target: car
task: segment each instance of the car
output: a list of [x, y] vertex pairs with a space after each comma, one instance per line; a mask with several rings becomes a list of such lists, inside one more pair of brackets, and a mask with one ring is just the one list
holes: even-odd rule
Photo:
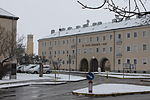
[[21, 65], [17, 66], [17, 69], [16, 69], [18, 73], [21, 73], [22, 72], [25, 65]]
[[[40, 73], [40, 65], [35, 66], [37, 67], [31, 68], [27, 71], [29, 72], [27, 73], [38, 74]], [[43, 73], [48, 74], [52, 72], [50, 69], [50, 66], [48, 65], [43, 65]]]
[[27, 73], [30, 68], [33, 68], [37, 66], [37, 64], [30, 64], [26, 66], [24, 66], [23, 72]]

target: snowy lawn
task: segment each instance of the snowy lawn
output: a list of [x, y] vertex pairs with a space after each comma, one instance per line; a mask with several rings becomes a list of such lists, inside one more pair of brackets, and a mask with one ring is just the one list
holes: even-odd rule
[[[39, 77], [39, 74], [31, 74], [21, 73], [17, 73], [17, 79], [15, 79], [9, 80], [9, 77], [6, 77], [2, 80], [0, 80], [0, 84], [9, 83], [18, 82], [29, 81], [33, 80], [34, 82], [34, 80], [49, 79], [50, 81], [54, 81], [55, 79], [55, 74], [44, 74], [43, 77]], [[69, 75], [61, 74], [56, 74], [57, 80], [57, 81], [78, 81], [86, 79], [85, 77], [76, 76], [70, 75], [70, 80], [69, 79]]]
[[[109, 73], [108, 77], [119, 78], [123, 78], [131, 79], [129, 78], [134, 79], [150, 79], [150, 75], [149, 77], [147, 76], [130, 76], [124, 75], [125, 76], [123, 77], [123, 75], [111, 75]], [[108, 75], [104, 74], [98, 74], [101, 76], [105, 76], [106, 77]]]
[[[108, 75], [108, 77], [118, 78], [122, 78], [133, 79], [150, 79], [150, 74], [146, 74], [136, 73], [124, 73], [124, 76], [123, 73], [121, 73], [109, 72]], [[106, 78], [107, 74], [106, 72], [102, 72], [97, 75], [104, 76], [105, 76]]]
[[93, 93], [88, 93], [88, 88], [78, 89], [80, 90], [74, 90], [73, 93], [78, 93], [79, 95], [82, 94], [95, 94], [101, 96], [105, 95], [105, 96], [113, 94], [128, 94], [145, 92], [149, 93], [148, 92], [150, 93], [150, 86], [142, 86], [136, 85], [122, 84], [102, 84], [94, 86], [93, 87]]
[[[122, 74], [126, 75], [137, 76], [149, 76], [150, 78], [150, 74], [146, 73], [148, 74], [144, 73], [146, 74], [142, 73], [123, 73], [113, 72], [109, 72], [109, 74], [114, 75], [124, 75]], [[107, 72], [101, 72], [98, 74], [107, 74]]]

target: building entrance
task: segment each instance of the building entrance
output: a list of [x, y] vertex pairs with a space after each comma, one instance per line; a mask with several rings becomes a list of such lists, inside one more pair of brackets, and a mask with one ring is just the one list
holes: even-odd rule
[[97, 72], [98, 70], [98, 62], [96, 58], [93, 59], [93, 57], [90, 62], [90, 72]]
[[81, 60], [80, 65], [80, 71], [84, 71], [87, 72], [88, 70], [88, 60], [84, 58], [84, 59]]
[[100, 63], [101, 71], [101, 72], [110, 71], [111, 69], [110, 70], [111, 65], [109, 60], [107, 58], [103, 58]]

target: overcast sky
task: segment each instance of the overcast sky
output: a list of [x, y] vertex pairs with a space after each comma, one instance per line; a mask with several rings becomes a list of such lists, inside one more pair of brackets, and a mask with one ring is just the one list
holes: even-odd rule
[[[0, 7], [12, 13], [20, 18], [18, 21], [18, 32], [17, 32], [19, 35], [24, 34], [25, 36], [30, 33], [34, 35], [34, 40], [35, 46], [34, 50], [37, 55], [38, 47], [37, 40], [41, 38], [50, 34], [50, 30], [55, 29], [57, 32], [59, 28], [66, 28], [70, 26], [75, 27], [76, 25], [80, 25], [85, 24], [87, 19], [91, 20], [90, 21], [90, 23], [95, 22], [101, 21], [104, 22], [109, 22], [114, 18], [114, 14], [109, 12], [109, 11], [101, 9], [102, 10], [94, 10], [82, 9], [82, 8], [77, 2], [77, 0], [0, 0]], [[99, 2], [103, 1], [101, 0], [79, 0], [89, 5], [94, 6], [98, 6]], [[125, 1], [127, 0], [122, 0]]]

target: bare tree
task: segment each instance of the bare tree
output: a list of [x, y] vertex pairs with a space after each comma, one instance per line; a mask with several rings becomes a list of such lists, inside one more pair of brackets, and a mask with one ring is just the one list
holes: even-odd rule
[[103, 9], [101, 8], [107, 9], [111, 12], [114, 12], [117, 17], [128, 18], [128, 17], [139, 16], [143, 16], [149, 14], [150, 14], [150, 11], [147, 11], [146, 6], [145, 8], [145, 4], [146, 4], [148, 0], [121, 0], [126, 2], [126, 5], [125, 6], [121, 6], [117, 5], [117, 1], [115, 0], [103, 0], [103, 3], [99, 5], [101, 6], [96, 7], [92, 7], [88, 6], [87, 5], [82, 3], [83, 2], [77, 1], [83, 8], [84, 9]]

